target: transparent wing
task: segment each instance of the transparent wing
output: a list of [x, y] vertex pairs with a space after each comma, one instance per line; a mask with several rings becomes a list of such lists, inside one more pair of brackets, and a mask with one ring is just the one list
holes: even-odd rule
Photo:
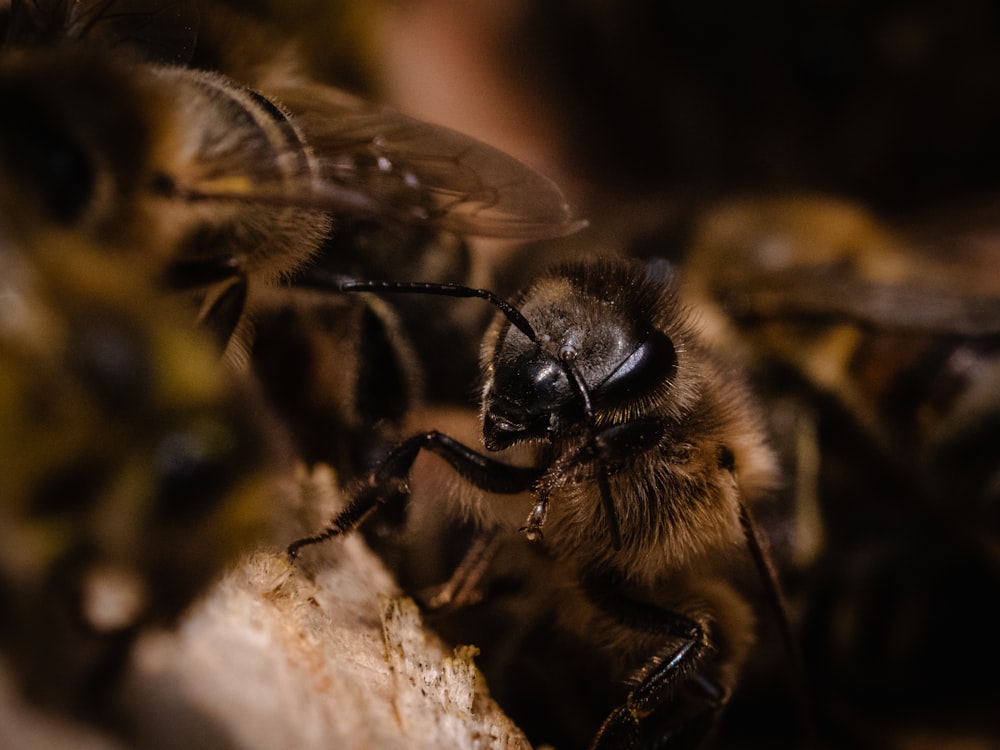
[[906, 284], [871, 281], [855, 275], [795, 270], [745, 278], [739, 283], [715, 284], [715, 293], [729, 313], [738, 320], [779, 320], [826, 323], [846, 322], [872, 329], [979, 336], [1000, 333], [1000, 294], [967, 291], [961, 282], [964, 274], [957, 274], [952, 278], [937, 276], [918, 282], [911, 281]]
[[443, 228], [465, 235], [523, 239], [539, 239], [570, 234], [584, 224], [573, 217], [569, 204], [555, 183], [511, 156], [460, 133], [369, 104], [330, 87], [312, 86], [289, 91], [276, 91], [276, 97], [290, 109], [314, 151], [323, 183], [365, 192], [380, 205], [399, 216], [431, 220]]
[[[926, 227], [889, 227], [857, 205], [832, 199], [803, 197], [794, 199], [750, 200], [727, 205], [707, 216], [696, 236], [685, 273], [726, 308], [731, 316], [743, 322], [763, 321], [806, 322], [814, 324], [845, 323], [885, 331], [976, 336], [1000, 333], [1000, 281], [995, 271], [1000, 260], [1000, 230], [995, 219], [988, 222], [979, 217], [957, 218], [955, 225], [930, 233]], [[994, 204], [989, 216], [999, 215]]]

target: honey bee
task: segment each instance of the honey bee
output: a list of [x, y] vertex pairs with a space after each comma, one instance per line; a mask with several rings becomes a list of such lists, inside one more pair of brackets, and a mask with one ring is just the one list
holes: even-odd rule
[[[339, 296], [332, 278], [385, 276], [455, 282], [477, 278], [467, 238], [482, 236], [517, 241], [573, 232], [579, 225], [555, 184], [507, 155], [467, 137], [371, 104], [307, 78], [279, 39], [264, 63], [244, 64], [239, 33], [217, 34], [230, 17], [207, 13], [210, 49], [196, 46], [197, 5], [186, 0], [144, 0], [138, 3], [15, 3], [6, 9], [0, 89], [15, 115], [4, 129], [8, 167], [51, 198], [52, 218], [121, 247], [140, 246], [150, 233], [160, 239], [161, 256], [149, 259], [172, 289], [196, 294], [201, 316], [238, 366], [253, 362], [274, 405], [296, 428], [301, 450], [308, 457], [367, 467], [367, 458], [341, 459], [339, 446], [360, 444], [379, 425], [398, 422], [422, 392], [422, 366], [412, 354], [411, 338], [436, 343], [484, 324], [477, 313], [453, 315], [456, 305], [441, 306], [420, 325], [409, 325], [413, 312]], [[349, 363], [347, 382], [316, 377], [307, 364], [324, 356]], [[233, 67], [250, 81], [178, 64], [193, 56]], [[442, 393], [456, 393], [449, 375], [456, 365], [427, 380]]]
[[[565, 264], [543, 274], [508, 302], [485, 290], [446, 285], [355, 282], [343, 285], [346, 292], [442, 294], [485, 298], [500, 309], [482, 344], [481, 426], [483, 443], [496, 459], [433, 429], [402, 441], [375, 470], [345, 509], [321, 534], [294, 542], [288, 549], [293, 560], [307, 546], [354, 530], [380, 507], [404, 504], [410, 493], [409, 477], [421, 450], [442, 458], [464, 481], [454, 497], [462, 515], [475, 519], [489, 541], [474, 546], [443, 592], [463, 596], [473, 590], [499, 540], [516, 545], [547, 605], [543, 618], [558, 629], [538, 651], [561, 652], [566, 643], [581, 644], [589, 670], [615, 686], [577, 736], [560, 738], [578, 744], [593, 735], [592, 747], [682, 746], [708, 735], [736, 686], [754, 636], [749, 569], [764, 576], [767, 599], [780, 611], [781, 597], [751, 515], [778, 487], [777, 464], [755, 403], [741, 376], [702, 343], [688, 311], [679, 303], [673, 272], [661, 265], [606, 259]], [[543, 733], [532, 741], [551, 741]]]
[[[689, 303], [701, 310], [704, 333], [743, 362], [770, 409], [772, 433], [788, 468], [793, 508], [782, 534], [787, 537], [786, 578], [801, 628], [803, 648], [826, 733], [849, 745], [905, 746], [913, 736], [990, 744], [999, 736], [989, 705], [997, 696], [990, 677], [1000, 655], [990, 644], [998, 619], [977, 592], [995, 589], [1000, 571], [996, 444], [997, 438], [1000, 306], [989, 223], [967, 217], [930, 231], [933, 224], [892, 226], [855, 203], [823, 196], [739, 200], [714, 208], [697, 221], [684, 264]], [[960, 640], [948, 635], [958, 616], [965, 624]], [[948, 659], [931, 658], [944, 642], [950, 642]]]
[[[923, 481], [935, 484], [942, 473], [942, 445], [958, 425], [988, 419], [989, 409], [977, 411], [974, 402], [989, 406], [984, 394], [995, 377], [993, 349], [1000, 319], [1000, 289], [991, 275], [980, 272], [984, 260], [963, 259], [956, 250], [946, 259], [917, 244], [917, 239], [884, 226], [868, 213], [848, 202], [816, 198], [750, 201], [732, 204], [710, 213], [695, 231], [686, 265], [687, 289], [697, 297], [711, 335], [743, 351], [747, 362], [779, 362], [814, 388], [826, 394], [847, 413], [873, 449], [902, 466], [918, 455], [917, 471], [926, 471]], [[963, 495], [995, 485], [995, 467], [977, 459], [986, 473], [961, 485]]]
[[259, 405], [251, 386], [222, 366], [215, 343], [203, 332], [191, 327], [188, 306], [162, 292], [144, 259], [120, 248], [92, 243], [78, 233], [52, 227], [47, 205], [4, 174], [0, 178], [0, 502], [0, 649], [21, 679], [26, 694], [49, 707], [102, 719], [135, 636], [146, 626], [170, 624], [224, 567], [267, 538], [277, 490], [272, 478], [289, 459], [279, 428]]

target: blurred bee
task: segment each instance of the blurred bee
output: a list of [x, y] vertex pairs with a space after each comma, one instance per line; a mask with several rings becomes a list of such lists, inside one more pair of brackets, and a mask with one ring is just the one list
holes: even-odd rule
[[[153, 259], [171, 288], [196, 292], [203, 317], [236, 362], [256, 361], [269, 395], [297, 429], [304, 454], [341, 463], [328, 443], [360, 444], [378, 423], [397, 420], [419, 394], [420, 373], [407, 338], [425, 329], [430, 342], [452, 337], [466, 324], [447, 315], [428, 315], [424, 321], [445, 321], [403, 329], [391, 307], [332, 298], [330, 278], [345, 274], [377, 279], [379, 272], [440, 281], [469, 280], [471, 261], [465, 237], [484, 236], [517, 240], [562, 234], [576, 228], [563, 196], [551, 182], [508, 156], [459, 134], [373, 106], [302, 77], [279, 40], [266, 64], [248, 64], [241, 46], [259, 38], [241, 28], [228, 36], [209, 26], [206, 46], [196, 48], [197, 8], [186, 0], [144, 0], [140, 2], [12, 3], [1, 22], [6, 50], [0, 75], [0, 92], [14, 114], [5, 127], [7, 169], [37, 184], [50, 197], [54, 219], [100, 240], [138, 246], [150, 233], [161, 239], [162, 257]], [[175, 64], [192, 54], [254, 77], [249, 82]], [[327, 356], [344, 375], [332, 385], [317, 385], [313, 362]], [[315, 414], [325, 414], [330, 424], [311, 425]], [[254, 327], [263, 334], [254, 346]]]
[[1000, 622], [983, 592], [996, 589], [1000, 575], [1000, 465], [995, 448], [1000, 438], [1000, 294], [988, 224], [943, 231], [892, 229], [856, 205], [831, 199], [805, 198], [736, 201], [706, 213], [696, 224], [685, 268], [690, 303], [698, 306], [706, 335], [744, 361], [770, 407], [773, 430], [794, 484], [794, 522], [773, 527], [787, 553], [786, 577], [802, 624], [804, 652], [830, 736], [851, 746], [906, 746], [909, 741], [994, 743], [1000, 734], [991, 709], [998, 695], [991, 676], [1000, 665], [1000, 650], [991, 644]]
[[102, 718], [136, 633], [146, 625], [171, 623], [222, 568], [266, 538], [277, 492], [271, 480], [289, 459], [279, 432], [255, 399], [251, 387], [223, 366], [213, 340], [190, 325], [188, 306], [162, 292], [144, 259], [131, 248], [95, 243], [81, 233], [53, 227], [46, 198], [2, 173], [0, 185], [0, 653], [14, 666], [28, 696], [52, 707]]
[[[579, 745], [594, 737], [592, 747], [690, 747], [708, 735], [736, 686], [755, 634], [750, 597], [762, 595], [780, 613], [782, 601], [751, 514], [777, 487], [777, 469], [756, 404], [740, 376], [703, 344], [678, 298], [672, 273], [666, 266], [607, 260], [565, 264], [541, 275], [508, 303], [485, 290], [443, 285], [357, 282], [345, 284], [345, 291], [483, 297], [500, 309], [481, 346], [483, 444], [500, 459], [480, 453], [442, 432], [428, 430], [398, 444], [324, 533], [292, 543], [288, 552], [295, 559], [304, 547], [355, 529], [379, 508], [402, 505], [410, 495], [410, 473], [422, 450], [439, 455], [464, 481], [452, 492], [461, 512], [486, 530], [485, 542], [474, 546], [438, 599], [439, 604], [470, 596], [499, 543], [512, 547], [544, 606], [533, 623], [521, 623], [531, 658], [557, 657], [537, 664], [538, 684], [517, 684], [511, 689], [531, 698], [504, 704], [535, 741]], [[441, 486], [421, 490], [422, 473], [413, 480], [414, 492], [437, 498], [434, 513], [441, 515]], [[577, 702], [573, 726], [562, 725], [565, 694]], [[754, 569], [766, 585], [755, 589]]]
[[[1000, 319], [1000, 283], [982, 268], [990, 259], [962, 258], [953, 242], [947, 261], [882, 225], [851, 203], [805, 198], [739, 203], [710, 213], [695, 232], [686, 266], [687, 289], [697, 298], [710, 334], [745, 352], [748, 361], [781, 363], [834, 400], [848, 414], [875, 450], [900, 466], [921, 472], [929, 493], [957, 490], [974, 504], [1000, 480], [997, 466], [986, 456], [976, 458], [984, 424], [991, 419], [989, 394], [996, 377], [995, 352]], [[945, 464], [954, 448], [963, 453], [963, 477]], [[968, 430], [957, 446], [955, 432]]]

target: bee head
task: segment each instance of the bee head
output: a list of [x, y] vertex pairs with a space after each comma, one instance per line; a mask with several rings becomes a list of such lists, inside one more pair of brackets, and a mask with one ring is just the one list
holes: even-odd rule
[[[608, 295], [605, 279], [592, 279], [584, 266], [567, 266], [543, 278], [519, 300], [517, 307], [530, 324], [530, 332], [513, 323], [497, 327], [495, 344], [487, 338], [486, 384], [483, 400], [483, 425], [485, 446], [490, 450], [500, 450], [522, 441], [545, 438], [556, 439], [583, 428], [591, 430], [595, 419], [626, 413], [672, 376], [678, 358], [672, 340], [641, 313], [641, 297], [617, 297]], [[598, 272], [614, 273], [611, 267], [598, 266]]]
[[559, 429], [564, 413], [575, 400], [576, 396], [563, 365], [543, 347], [531, 346], [524, 351], [503, 359], [494, 369], [492, 378], [484, 399], [483, 412], [483, 425], [485, 445], [491, 451], [501, 450], [517, 442], [554, 435]]

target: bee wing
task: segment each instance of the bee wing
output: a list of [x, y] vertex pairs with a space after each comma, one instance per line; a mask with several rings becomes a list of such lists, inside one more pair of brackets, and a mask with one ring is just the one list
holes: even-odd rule
[[501, 151], [455, 131], [411, 118], [389, 109], [378, 108], [329, 87], [312, 87], [301, 107], [296, 100], [305, 92], [278, 92], [278, 98], [290, 107], [316, 154], [324, 179], [337, 184], [365, 188], [370, 196], [399, 215], [434, 221], [437, 225], [460, 234], [515, 239], [541, 239], [566, 235], [582, 227], [584, 223], [574, 218], [568, 202], [556, 184], [528, 166]]
[[193, 53], [197, 36], [198, 16], [197, 0], [0, 0], [0, 42], [4, 46], [34, 46], [50, 44], [62, 40], [126, 54], [144, 61], [180, 65], [186, 63]]
[[894, 283], [871, 281], [849, 273], [828, 273], [817, 270], [790, 269], [715, 285], [714, 292], [732, 316], [739, 320], [785, 320], [803, 322], [845, 322], [873, 329], [972, 336], [1000, 334], [1000, 295], [983, 292], [968, 292], [961, 273], [951, 277], [939, 273], [921, 282]]
[[1000, 333], [1000, 286], [995, 269], [1000, 258], [1000, 224], [995, 200], [889, 225], [856, 203], [820, 197], [750, 199], [722, 205], [706, 214], [695, 232], [685, 266], [686, 276], [722, 305], [737, 322], [845, 323], [886, 332], [978, 336]]

